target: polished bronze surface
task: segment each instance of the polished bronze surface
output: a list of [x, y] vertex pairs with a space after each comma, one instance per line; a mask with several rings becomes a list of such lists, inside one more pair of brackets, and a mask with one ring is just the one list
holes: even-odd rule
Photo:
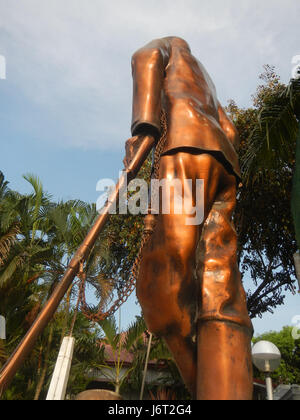
[[198, 355], [197, 364], [197, 400], [251, 400], [253, 391], [252, 367], [251, 348], [251, 339], [252, 335], [250, 330], [235, 323], [214, 321], [210, 321], [199, 324], [198, 332], [198, 345], [197, 349]]
[[[132, 60], [133, 74], [133, 101], [132, 134], [151, 134], [158, 140], [160, 133], [159, 115], [162, 110], [166, 113], [168, 129], [167, 138], [160, 162], [159, 179], [178, 180], [192, 180], [194, 186], [197, 180], [204, 181], [204, 221], [196, 226], [187, 223], [191, 216], [189, 208], [185, 207], [183, 213], [157, 214], [155, 228], [150, 220], [153, 235], [144, 247], [137, 285], [137, 294], [149, 329], [164, 338], [172, 353], [183, 378], [193, 397], [201, 400], [218, 399], [251, 399], [252, 391], [251, 339], [252, 325], [247, 310], [246, 300], [237, 263], [237, 236], [231, 220], [236, 202], [236, 185], [240, 175], [237, 152], [239, 140], [237, 131], [218, 102], [214, 85], [201, 63], [192, 56], [189, 46], [181, 38], [169, 37], [153, 41], [135, 53]], [[191, 206], [197, 202], [195, 188], [185, 192], [192, 197]], [[174, 197], [171, 193], [171, 209], [175, 210]]]
[[[237, 264], [237, 237], [232, 221], [232, 215], [235, 207], [236, 183], [240, 176], [237, 151], [239, 140], [236, 130], [219, 103], [214, 85], [201, 63], [193, 56], [187, 43], [180, 38], [168, 37], [152, 42], [135, 53], [132, 60], [133, 80], [133, 97], [132, 138], [126, 143], [125, 174], [120, 180], [117, 189], [109, 199], [105, 208], [71, 262], [66, 273], [34, 324], [0, 373], [0, 396], [8, 385], [25, 358], [32, 349], [36, 340], [50, 320], [79, 269], [80, 263], [86, 260], [96, 240], [108, 219], [110, 209], [114, 204], [124, 183], [134, 178], [148, 154], [161, 134], [160, 116], [162, 112], [166, 115], [168, 131], [159, 167], [159, 179], [204, 181], [204, 221], [197, 225], [189, 225], [190, 209], [185, 207], [182, 214], [161, 214], [146, 218], [146, 230], [153, 233], [144, 247], [137, 287], [137, 294], [142, 306], [146, 322], [151, 331], [164, 337], [173, 355], [183, 378], [193, 397], [199, 399], [250, 399], [252, 391], [252, 371], [250, 345], [252, 326], [247, 312], [246, 301]], [[192, 199], [191, 207], [197, 203], [195, 188], [184, 192]], [[171, 209], [175, 209], [174, 198], [171, 194]]]
[[160, 115], [162, 108], [167, 113], [168, 134], [164, 152], [185, 147], [214, 151], [220, 155], [239, 177], [240, 171], [236, 150], [239, 143], [237, 131], [218, 101], [215, 87], [209, 75], [202, 64], [192, 55], [189, 46], [184, 40], [176, 37], [169, 37], [153, 41], [137, 51], [132, 57], [133, 93], [132, 134], [149, 133], [159, 136], [160, 128]]

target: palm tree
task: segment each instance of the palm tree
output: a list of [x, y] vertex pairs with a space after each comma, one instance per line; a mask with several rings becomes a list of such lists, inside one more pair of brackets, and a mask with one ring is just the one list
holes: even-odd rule
[[[43, 191], [41, 184], [38, 179], [30, 175], [24, 177], [33, 186], [33, 193], [28, 195], [22, 195], [9, 189], [1, 173], [0, 180], [0, 246], [1, 250], [0, 267], [0, 311], [7, 319], [7, 338], [5, 345], [4, 357], [1, 358], [1, 364], [5, 361], [12, 350], [33, 321], [43, 298], [45, 288], [43, 284], [39, 284], [38, 280], [43, 271], [44, 264], [51, 256], [51, 248], [47, 246], [47, 239], [45, 235], [45, 216], [47, 209], [50, 205], [49, 197]], [[35, 362], [34, 358], [29, 358], [24, 369], [26, 370], [28, 365]], [[32, 386], [28, 384], [27, 391]]]
[[104, 349], [110, 349], [113, 360], [113, 366], [108, 365], [107, 363], [101, 364], [95, 364], [95, 368], [100, 369], [108, 381], [114, 385], [115, 392], [119, 393], [122, 386], [125, 380], [136, 367], [132, 365], [128, 368], [124, 368], [124, 352], [129, 353], [133, 355], [135, 351], [135, 346], [137, 342], [142, 336], [146, 328], [144, 321], [142, 318], [137, 319], [134, 323], [131, 324], [126, 332], [119, 331], [114, 317], [110, 317], [101, 322], [100, 325], [104, 333], [104, 337], [100, 342]]
[[291, 79], [289, 85], [285, 86], [279, 83], [279, 80], [271, 67], [265, 66], [269, 72], [269, 77], [273, 77], [274, 84], [277, 84], [277, 92], [273, 90], [272, 92], [265, 91], [260, 104], [260, 110], [258, 114], [257, 123], [247, 143], [247, 150], [242, 157], [242, 168], [244, 175], [244, 179], [247, 185], [252, 184], [259, 180], [264, 180], [266, 176], [270, 176], [272, 173], [283, 169], [290, 170], [290, 164], [294, 162], [294, 179], [293, 184], [292, 209], [296, 232], [296, 238], [300, 249], [300, 127], [299, 123], [300, 119], [300, 79]]
[[7, 253], [2, 252], [2, 263], [0, 267], [0, 312], [6, 315], [9, 322], [15, 319], [15, 323], [20, 326], [24, 324], [24, 310], [26, 314], [39, 300], [36, 294], [37, 290], [43, 291], [43, 285], [39, 285], [37, 281], [42, 274], [47, 262], [53, 257], [52, 250], [47, 241], [47, 221], [45, 215], [51, 204], [48, 196], [43, 192], [42, 187], [38, 179], [29, 175], [24, 178], [33, 186], [33, 193], [28, 195], [22, 195], [16, 192], [8, 190], [1, 199], [1, 219], [0, 224], [1, 238], [1, 242]]
[[[38, 178], [30, 175], [24, 177], [31, 185], [34, 192], [24, 195], [10, 190], [4, 176], [0, 173], [0, 313], [7, 318], [7, 339], [5, 345], [1, 342], [0, 355], [1, 366], [25, 332], [35, 319], [42, 305], [48, 298], [59, 281], [68, 263], [92, 224], [96, 214], [95, 206], [78, 201], [70, 201], [66, 203], [53, 203], [50, 196], [44, 192], [42, 185]], [[49, 364], [48, 356], [52, 351], [53, 347], [58, 348], [55, 336], [57, 330], [52, 322], [39, 340], [32, 354], [28, 359], [24, 367], [25, 372], [30, 364], [31, 377], [35, 380], [31, 381], [26, 390], [33, 390], [36, 383], [35, 397], [37, 399], [42, 391], [47, 376]], [[98, 295], [104, 299], [111, 291], [104, 277], [98, 271], [101, 254], [100, 244], [96, 244], [85, 269], [87, 274], [87, 282], [92, 284]], [[60, 338], [65, 334], [73, 311], [71, 301], [75, 289], [71, 287], [64, 304], [65, 315], [62, 319], [62, 327], [60, 331]]]
[[[95, 360], [94, 367], [100, 370], [107, 379], [114, 387], [115, 392], [119, 393], [121, 391], [125, 393], [127, 391], [139, 394], [141, 389], [149, 337], [149, 333], [143, 317], [139, 316], [123, 333], [118, 330], [117, 323], [113, 317], [107, 319], [99, 324], [104, 333], [104, 337], [100, 338], [101, 347], [104, 353], [104, 358], [112, 358], [114, 362], [112, 366], [106, 362], [98, 364]], [[150, 360], [156, 361], [158, 370], [161, 369], [159, 378], [147, 385], [150, 394], [157, 391], [157, 386], [160, 389], [171, 389], [174, 395], [176, 394], [177, 399], [182, 399], [191, 398], [183, 382], [180, 374], [172, 356], [163, 339], [153, 336], [150, 352]], [[128, 357], [130, 354], [131, 365], [125, 369], [124, 365], [124, 357]], [[105, 352], [109, 349], [108, 353]]]
[[8, 182], [5, 181], [3, 173], [0, 170], [0, 267], [4, 265], [8, 258], [11, 248], [16, 241], [17, 236], [20, 232], [19, 226], [16, 220], [12, 220], [5, 223], [2, 222], [2, 218], [4, 211], [3, 207], [5, 201], [8, 196], [9, 192], [8, 187]]
[[290, 290], [293, 294], [295, 290], [294, 265], [293, 254], [297, 248], [291, 210], [291, 200], [292, 182], [295, 164], [296, 139], [298, 131], [298, 122], [295, 114], [298, 108], [299, 88], [281, 83], [273, 67], [265, 66], [265, 72], [259, 77], [265, 82], [258, 87], [253, 99], [253, 107], [241, 110], [232, 100], [227, 108], [240, 134], [241, 142], [239, 155], [241, 161], [243, 185], [238, 191], [237, 205], [234, 217], [238, 235], [239, 243], [238, 259], [243, 278], [250, 277], [255, 288], [246, 290], [247, 294], [248, 311], [252, 318], [260, 316], [267, 311], [272, 313], [273, 309], [284, 303], [284, 291]]
[[[53, 252], [54, 258], [49, 260], [42, 277], [51, 287], [49, 288], [48, 297], [59, 280], [60, 276], [64, 273], [71, 259], [85, 237], [97, 214], [95, 206], [83, 202], [79, 200], [72, 200], [65, 203], [61, 202], [50, 208], [47, 214], [47, 219], [49, 227], [47, 234], [48, 242]], [[100, 305], [104, 303], [112, 291], [112, 284], [103, 276], [99, 270], [99, 261], [102, 257], [102, 245], [99, 240], [94, 247], [84, 268], [85, 272], [86, 282], [89, 286], [93, 287], [96, 297], [100, 298]], [[78, 311], [72, 302], [79, 293], [76, 283], [71, 285], [59, 310], [64, 316], [60, 318], [62, 327], [60, 332], [61, 342], [65, 335], [71, 334], [70, 327], [73, 333], [74, 325], [71, 327], [72, 323], [76, 321], [76, 329], [80, 328], [77, 321], [81, 317], [73, 314]], [[43, 360], [44, 365], [42, 369], [35, 398], [38, 399], [46, 380], [46, 373], [48, 372], [49, 364], [48, 355], [54, 346], [57, 350], [57, 343], [52, 343], [48, 341], [45, 345], [45, 352]], [[53, 337], [53, 321], [46, 336]], [[77, 348], [83, 337], [76, 341], [76, 355]], [[86, 364], [81, 363], [81, 372]]]

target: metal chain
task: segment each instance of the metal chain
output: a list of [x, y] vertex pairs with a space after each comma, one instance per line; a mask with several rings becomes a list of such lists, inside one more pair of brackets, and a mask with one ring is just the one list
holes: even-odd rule
[[[86, 276], [82, 269], [78, 276], [80, 278], [79, 293], [79, 297], [82, 313], [85, 317], [94, 322], [99, 322], [114, 314], [119, 309], [122, 304], [126, 302], [136, 287], [136, 281], [138, 277], [142, 256], [143, 248], [148, 241], [154, 230], [144, 228], [140, 246], [138, 253], [134, 262], [128, 279], [122, 291], [115, 302], [110, 307], [105, 313], [100, 306], [99, 310], [95, 313], [90, 310], [86, 302], [85, 294]], [[163, 111], [161, 115], [161, 124], [162, 134], [156, 146], [154, 155], [153, 172], [152, 178], [158, 179], [159, 176], [160, 160], [166, 142], [167, 134], [167, 124], [166, 113]]]
[[159, 177], [160, 161], [165, 145], [167, 137], [167, 119], [165, 111], [162, 111], [161, 118], [161, 129], [162, 133], [160, 138], [156, 146], [155, 151], [154, 157], [153, 172], [153, 177], [154, 179], [158, 179]]

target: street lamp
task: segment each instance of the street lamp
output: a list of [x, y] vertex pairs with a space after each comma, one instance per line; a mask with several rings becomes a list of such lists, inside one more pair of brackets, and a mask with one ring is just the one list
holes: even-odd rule
[[299, 251], [294, 254], [294, 261], [295, 265], [296, 275], [299, 285], [299, 294], [300, 292], [300, 253]]
[[253, 346], [252, 351], [252, 359], [255, 366], [261, 371], [265, 373], [266, 382], [267, 396], [268, 400], [273, 400], [273, 392], [272, 385], [271, 372], [275, 371], [279, 367], [281, 358], [281, 354], [279, 350], [273, 343], [266, 341], [259, 341]]

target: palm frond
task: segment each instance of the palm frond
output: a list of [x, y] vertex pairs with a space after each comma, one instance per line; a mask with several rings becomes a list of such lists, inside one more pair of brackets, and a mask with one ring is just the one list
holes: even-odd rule
[[285, 96], [278, 104], [263, 107], [259, 114], [257, 125], [253, 131], [248, 141], [248, 148], [242, 159], [242, 172], [245, 178], [246, 184], [253, 182], [261, 176], [263, 177], [266, 170], [271, 170], [282, 166], [287, 162], [292, 160], [295, 153], [295, 144], [298, 131], [298, 124], [293, 107], [291, 104], [290, 99]]
[[43, 192], [43, 187], [41, 182], [39, 179], [39, 178], [32, 174], [25, 174], [27, 175], [23, 175], [23, 177], [25, 180], [31, 184], [34, 190], [37, 203], [40, 204], [42, 200]]
[[[112, 279], [107, 278], [103, 273], [99, 273], [95, 278], [96, 282], [97, 282], [96, 289], [96, 296], [99, 300], [100, 298], [99, 304], [99, 308], [104, 308], [105, 305], [111, 300], [113, 291], [114, 291], [114, 280]], [[90, 277], [88, 277], [88, 281], [90, 281]]]
[[22, 176], [26, 181], [30, 183], [34, 190], [36, 200], [37, 200], [41, 203], [43, 198], [48, 201], [52, 198], [51, 194], [48, 193], [44, 191], [42, 183], [40, 179], [36, 175], [29, 173], [26, 174]]
[[5, 287], [9, 281], [10, 281], [17, 270], [18, 268], [22, 267], [25, 262], [25, 258], [20, 255], [16, 255], [12, 260], [5, 269], [3, 273], [1, 274], [0, 279], [0, 288]]
[[99, 324], [103, 331], [105, 335], [105, 339], [110, 346], [111, 346], [113, 350], [117, 350], [118, 339], [119, 335], [117, 331], [117, 327], [116, 322], [114, 317], [110, 317], [102, 321]]
[[71, 234], [73, 238], [74, 242], [80, 244], [83, 240], [85, 236], [85, 230], [82, 225], [81, 221], [75, 209], [71, 207], [70, 212], [70, 226]]
[[136, 342], [142, 335], [147, 329], [144, 319], [140, 316], [136, 321], [131, 324], [127, 330], [125, 339], [124, 346], [127, 350], [130, 350]]
[[9, 182], [5, 181], [5, 179], [4, 175], [1, 170], [0, 173], [0, 199], [4, 197], [8, 190], [7, 185], [8, 187], [8, 183]]
[[33, 223], [32, 228], [32, 244], [35, 239], [36, 232], [39, 230], [39, 222], [43, 219], [39, 218], [40, 210], [42, 206], [43, 197], [44, 197], [43, 187], [41, 182], [38, 177], [35, 176], [31, 174], [27, 174], [22, 177], [31, 184], [34, 190], [35, 194], [33, 197], [33, 208], [32, 219]]
[[169, 360], [173, 360], [173, 356], [171, 354], [169, 349], [166, 344], [166, 342], [162, 339], [155, 339], [153, 343], [150, 354], [150, 357], [153, 361], [154, 359], [167, 361]]
[[10, 227], [9, 231], [4, 234], [0, 239], [0, 268], [3, 264], [4, 265], [8, 258], [12, 247], [16, 241], [18, 233], [19, 234], [20, 234], [20, 230], [19, 225], [16, 223]]

